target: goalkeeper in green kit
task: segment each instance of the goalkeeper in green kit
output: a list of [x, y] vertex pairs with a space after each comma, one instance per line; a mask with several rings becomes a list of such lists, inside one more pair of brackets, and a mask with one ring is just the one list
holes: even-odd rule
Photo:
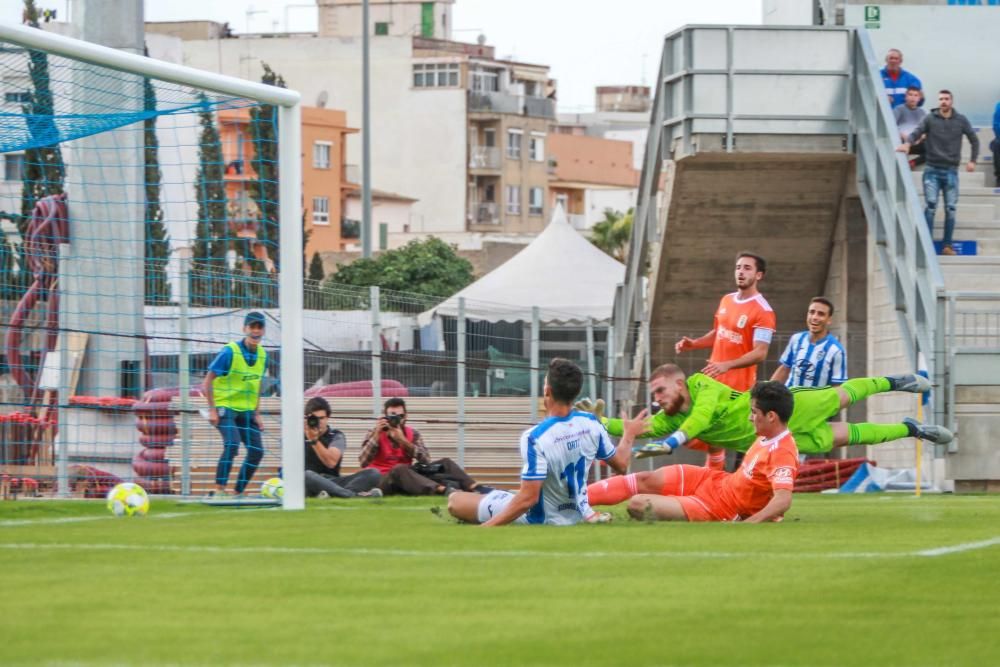
[[[698, 372], [686, 378], [682, 369], [672, 363], [657, 367], [649, 379], [652, 398], [662, 410], [649, 418], [644, 438], [665, 438], [633, 449], [641, 457], [669, 454], [678, 447], [697, 439], [709, 445], [742, 451], [748, 450], [757, 438], [750, 416], [750, 392], [738, 392]], [[836, 387], [814, 388], [792, 388], [794, 408], [788, 427], [801, 454], [822, 454], [838, 446], [879, 444], [907, 437], [916, 437], [937, 444], [946, 444], [954, 438], [951, 432], [940, 426], [921, 424], [909, 417], [896, 424], [829, 422], [841, 409], [875, 394], [893, 391], [921, 393], [931, 390], [930, 382], [924, 377], [912, 374], [852, 379]], [[591, 505], [616, 504], [638, 493], [660, 493], [662, 473], [655, 470], [618, 477], [591, 485], [588, 490]], [[622, 420], [601, 418], [612, 436], [622, 436]]]

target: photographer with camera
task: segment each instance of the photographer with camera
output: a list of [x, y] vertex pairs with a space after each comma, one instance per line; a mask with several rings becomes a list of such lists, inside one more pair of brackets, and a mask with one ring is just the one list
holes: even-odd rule
[[378, 419], [374, 428], [366, 435], [359, 458], [360, 466], [367, 470], [376, 470], [381, 476], [380, 488], [384, 494], [419, 495], [446, 495], [456, 490], [474, 491], [485, 494], [494, 489], [477, 483], [458, 465], [448, 458], [431, 461], [429, 453], [419, 432], [406, 425], [407, 414], [405, 400], [395, 397], [387, 400], [384, 405], [384, 415]]
[[378, 487], [382, 476], [374, 469], [364, 469], [354, 474], [340, 477], [340, 468], [342, 457], [346, 447], [346, 439], [344, 434], [328, 425], [331, 409], [329, 403], [323, 397], [313, 397], [307, 403], [305, 409], [304, 431], [305, 441], [305, 490], [307, 496], [320, 498], [381, 497], [382, 493]]

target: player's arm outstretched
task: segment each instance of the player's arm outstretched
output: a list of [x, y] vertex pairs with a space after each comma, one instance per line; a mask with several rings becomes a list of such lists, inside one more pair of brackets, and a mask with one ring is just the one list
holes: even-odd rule
[[509, 524], [520, 517], [538, 502], [544, 479], [538, 480], [522, 480], [519, 490], [502, 511], [481, 525], [486, 526], [497, 526]]
[[675, 344], [675, 353], [680, 354], [686, 351], [701, 349], [712, 348], [714, 344], [716, 336], [716, 328], [714, 328], [700, 337], [693, 339], [689, 337], [685, 336]]
[[709, 361], [701, 372], [710, 377], [715, 378], [733, 369], [738, 369], [756, 365], [766, 359], [769, 347], [769, 342], [756, 342], [752, 350], [731, 361]]
[[[609, 432], [606, 428], [607, 419], [603, 419], [595, 408], [594, 414], [599, 418], [601, 425], [595, 425], [594, 435], [598, 442], [598, 446], [595, 459], [606, 462], [617, 474], [627, 474], [631, 453], [631, 442], [635, 439], [634, 435], [628, 443], [622, 440], [616, 448], [609, 438]], [[635, 419], [641, 423], [639, 427], [642, 432], [648, 428], [648, 410], [643, 410]], [[622, 412], [623, 419], [615, 420], [619, 425], [623, 424], [626, 413]], [[599, 401], [599, 411], [603, 413], [603, 401]]]
[[[660, 412], [651, 417], [647, 416], [644, 420], [645, 430], [636, 436], [636, 439], [653, 438], [657, 438], [665, 436], [671, 433], [672, 429], [668, 421], [667, 414]], [[602, 418], [601, 420], [610, 435], [614, 437], [620, 437], [624, 434], [623, 419], [617, 418]]]
[[766, 506], [759, 511], [745, 520], [745, 523], [760, 523], [769, 521], [784, 514], [791, 507], [792, 501], [792, 491], [785, 489], [775, 490], [773, 496]]
[[676, 440], [678, 444], [668, 443], [672, 448], [681, 445], [694, 438], [709, 428], [713, 421], [714, 414], [722, 396], [722, 392], [731, 392], [729, 388], [719, 383], [696, 383], [691, 386], [691, 408], [687, 417], [670, 437]]

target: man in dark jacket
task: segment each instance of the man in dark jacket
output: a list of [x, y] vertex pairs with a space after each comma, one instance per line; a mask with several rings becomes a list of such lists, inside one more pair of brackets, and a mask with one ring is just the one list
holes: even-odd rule
[[932, 234], [935, 213], [939, 197], [943, 190], [945, 205], [945, 227], [941, 255], [955, 255], [951, 246], [958, 198], [958, 167], [961, 160], [962, 136], [967, 138], [971, 146], [971, 158], [965, 167], [968, 172], [974, 172], [979, 151], [979, 140], [968, 119], [953, 108], [953, 96], [949, 90], [941, 90], [938, 97], [939, 107], [926, 116], [897, 151], [907, 153], [913, 143], [924, 137], [926, 149], [926, 166], [922, 176], [925, 200], [925, 217]]
[[328, 402], [323, 397], [315, 397], [306, 402], [304, 432], [305, 440], [305, 490], [307, 496], [346, 498], [358, 496], [369, 497], [380, 497], [383, 493], [377, 488], [380, 481], [380, 476], [377, 471], [365, 470], [346, 476], [340, 476], [340, 467], [343, 454], [346, 448], [346, 438], [341, 431], [331, 428], [328, 423], [331, 410]]

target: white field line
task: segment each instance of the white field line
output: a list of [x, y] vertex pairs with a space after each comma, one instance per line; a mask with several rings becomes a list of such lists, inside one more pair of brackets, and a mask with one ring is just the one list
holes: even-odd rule
[[915, 555], [929, 557], [933, 557], [976, 550], [986, 548], [1000, 544], [1000, 537], [995, 537], [990, 539], [986, 540], [930, 549], [916, 552]]
[[[22, 519], [0, 520], [0, 527], [12, 527], [34, 525], [46, 525], [75, 523], [95, 521], [110, 520], [120, 518], [110, 515], [54, 518]], [[185, 516], [195, 516], [195, 513], [180, 512], [175, 513], [160, 513], [137, 519], [142, 521], [149, 518], [158, 519], [167, 519]]]
[[694, 551], [569, 551], [512, 550], [506, 551], [459, 550], [420, 550], [365, 548], [278, 547], [257, 546], [237, 547], [206, 545], [153, 545], [96, 543], [0, 543], [0, 550], [40, 550], [139, 551], [181, 553], [209, 553], [293, 555], [324, 555], [494, 559], [501, 558], [619, 558], [626, 557], [647, 559], [660, 557], [710, 559], [740, 559], [753, 558], [834, 560], [849, 559], [886, 559], [920, 557], [934, 557], [986, 548], [1000, 544], [1000, 536], [988, 540], [926, 550], [897, 552], [841, 552], [785, 553]]
[[[39, 525], [53, 525], [118, 519], [118, 517], [109, 514], [91, 516], [73, 517], [0, 520], [0, 528]], [[137, 520], [159, 519], [167, 519], [185, 516], [218, 516], [207, 512], [178, 512], [168, 513], [154, 512], [145, 517], [138, 518]], [[356, 511], [377, 509], [373, 507], [351, 507], [331, 505], [330, 506], [310, 507], [305, 511]], [[378, 507], [378, 511], [406, 511], [427, 512], [429, 507]], [[219, 509], [239, 509], [243, 512], [260, 509], [275, 510], [281, 508], [273, 507], [251, 507], [235, 508], [225, 507]]]

